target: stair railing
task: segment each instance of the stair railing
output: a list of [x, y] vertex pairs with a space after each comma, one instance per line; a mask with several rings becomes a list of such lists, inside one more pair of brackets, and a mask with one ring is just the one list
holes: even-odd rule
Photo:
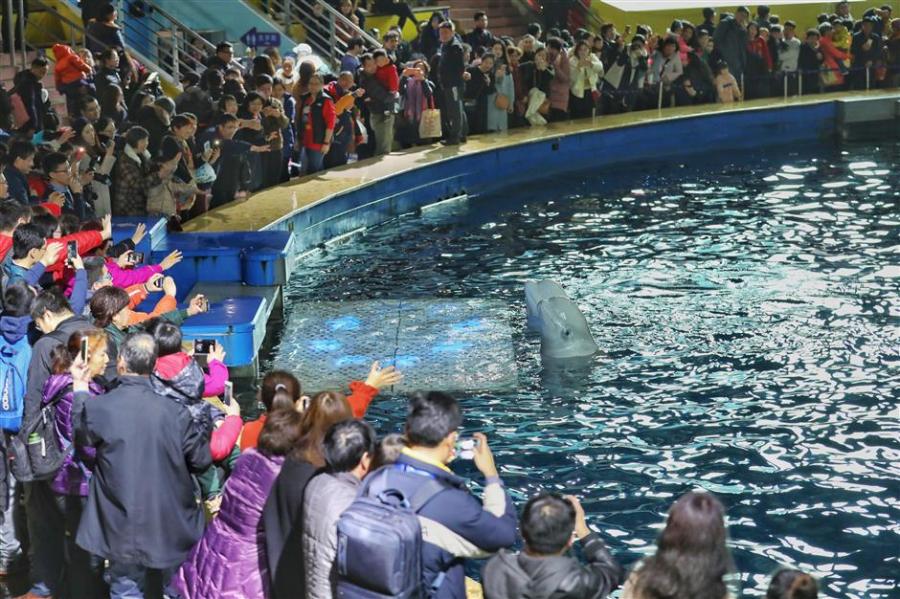
[[306, 32], [305, 43], [309, 44], [314, 51], [329, 62], [334, 67], [340, 64], [341, 59], [347, 50], [349, 39], [359, 37], [370, 50], [382, 47], [380, 42], [327, 3], [322, 0], [269, 0], [266, 9], [270, 18], [290, 37], [293, 28], [301, 24]]

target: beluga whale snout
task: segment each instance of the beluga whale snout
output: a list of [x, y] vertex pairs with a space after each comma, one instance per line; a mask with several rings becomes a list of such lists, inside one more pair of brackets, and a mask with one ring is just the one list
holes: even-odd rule
[[590, 331], [587, 321], [578, 307], [558, 284], [552, 280], [526, 281], [525, 290], [528, 328], [539, 333], [541, 337], [541, 354], [544, 359], [563, 360], [589, 357], [596, 353], [599, 349]]

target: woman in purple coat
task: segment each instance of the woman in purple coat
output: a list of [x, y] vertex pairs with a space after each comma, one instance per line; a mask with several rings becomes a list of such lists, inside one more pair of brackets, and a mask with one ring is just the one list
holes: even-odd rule
[[[74, 451], [69, 453], [56, 475], [49, 483], [56, 508], [54, 515], [43, 519], [41, 541], [35, 546], [35, 552], [43, 556], [38, 562], [43, 565], [35, 579], [41, 581], [58, 579], [59, 574], [55, 569], [65, 564], [66, 579], [64, 583], [74, 597], [99, 598], [107, 595], [102, 579], [102, 561], [92, 556], [76, 545], [75, 538], [88, 493], [90, 477], [96, 454], [93, 448], [76, 446]], [[69, 447], [73, 442], [73, 423], [71, 418], [73, 399], [72, 376], [69, 371], [73, 361], [78, 356], [83, 340], [87, 340], [87, 361], [92, 378], [89, 389], [92, 396], [106, 393], [104, 376], [108, 361], [106, 333], [98, 328], [74, 332], [66, 342], [53, 349], [50, 356], [52, 373], [43, 387], [41, 407], [54, 403], [57, 436], [61, 447]], [[44, 508], [50, 511], [53, 504], [48, 503]]]
[[261, 524], [263, 508], [286, 455], [295, 447], [301, 436], [301, 415], [293, 409], [278, 409], [270, 413], [259, 437], [257, 448], [245, 451], [237, 461], [235, 467], [224, 488], [221, 509], [174, 578], [172, 584], [183, 599], [203, 599], [214, 597], [221, 599], [254, 599], [268, 596], [269, 575], [266, 560], [265, 539]]

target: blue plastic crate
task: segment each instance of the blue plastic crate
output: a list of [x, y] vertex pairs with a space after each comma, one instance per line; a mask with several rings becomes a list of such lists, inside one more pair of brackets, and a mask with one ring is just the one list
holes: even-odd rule
[[260, 297], [239, 297], [211, 303], [209, 312], [188, 318], [182, 326], [184, 340], [213, 339], [223, 346], [226, 352], [226, 366], [245, 366], [253, 363], [265, 337], [266, 317], [266, 300]]

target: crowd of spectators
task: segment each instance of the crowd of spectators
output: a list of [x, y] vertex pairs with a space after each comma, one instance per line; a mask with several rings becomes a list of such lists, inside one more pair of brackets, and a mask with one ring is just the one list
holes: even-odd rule
[[[153, 77], [125, 51], [114, 5], [97, 6], [86, 49], [55, 46], [54, 76], [67, 102], [67, 121], [54, 112], [42, 84], [51, 64], [41, 56], [16, 77], [2, 130], [4, 167], [0, 179], [0, 264], [3, 312], [0, 316], [0, 421], [5, 459], [0, 460], [0, 577], [25, 569], [31, 585], [24, 597], [90, 598], [160, 596], [198, 598], [427, 596], [460, 599], [476, 585], [464, 577], [468, 560], [486, 559], [481, 578], [484, 597], [601, 598], [623, 585], [626, 599], [726, 599], [735, 568], [726, 545], [725, 507], [710, 493], [688, 493], [674, 502], [653, 554], [626, 572], [588, 521], [578, 498], [542, 492], [516, 510], [484, 434], [459, 439], [463, 415], [456, 399], [437, 391], [412, 395], [402, 433], [378, 438], [364, 416], [375, 396], [402, 378], [394, 368], [374, 364], [364, 381], [349, 382], [348, 389], [306, 394], [290, 372], [270, 371], [259, 383], [260, 418], [246, 422], [233, 395], [223, 348], [185, 345], [180, 324], [210, 307], [201, 294], [179, 309], [176, 280], [165, 274], [183, 259], [177, 251], [152, 265], [137, 250], [147, 231], [139, 224], [129, 239], [113, 243], [111, 215], [165, 216], [174, 230], [184, 219], [291, 177], [423, 142], [422, 115], [438, 108], [444, 143], [462, 143], [467, 135], [656, 105], [661, 84], [668, 102], [728, 101], [778, 92], [780, 77], [810, 93], [826, 88], [897, 85], [900, 24], [882, 7], [853, 22], [843, 2], [800, 42], [791, 25], [760, 9], [752, 22], [746, 9], [696, 26], [678, 20], [664, 36], [640, 26], [630, 38], [608, 23], [598, 34], [532, 29], [519, 40], [495, 39], [482, 12], [464, 36], [438, 13], [422, 25], [419, 40], [408, 45], [394, 29], [372, 53], [354, 38], [336, 77], [268, 51], [242, 65], [227, 42], [219, 45], [201, 76], [186, 75], [183, 92], [173, 101], [160, 93]], [[399, 516], [414, 508], [413, 545], [382, 546], [377, 553], [357, 550], [384, 522], [367, 509]], [[769, 599], [815, 598], [817, 582], [796, 570], [781, 570], [772, 578]], [[480, 499], [448, 465], [468, 453], [484, 478]], [[411, 595], [390, 586], [403, 577], [414, 582]], [[581, 562], [568, 552], [580, 546]]]
[[[404, 40], [398, 23], [383, 34], [380, 48], [367, 48], [365, 40], [346, 32], [348, 50], [333, 73], [317, 70], [316, 63], [268, 49], [253, 57], [236, 58], [231, 43], [220, 43], [200, 74], [186, 73], [175, 101], [162, 94], [157, 79], [127, 53], [115, 6], [93, 2], [87, 23], [85, 48], [55, 45], [53, 70], [57, 88], [66, 96], [67, 118], [54, 112], [42, 83], [52, 64], [42, 55], [16, 76], [12, 90], [0, 94], [0, 151], [13, 200], [32, 205], [49, 201], [80, 218], [147, 215], [168, 218], [171, 230], [205, 211], [298, 176], [437, 140], [450, 145], [464, 142], [468, 135], [648, 108], [734, 102], [739, 99], [900, 86], [900, 19], [892, 19], [891, 5], [869, 8], [854, 19], [848, 2], [837, 2], [833, 13], [819, 15], [817, 24], [783, 21], [765, 6], [720, 14], [705, 8], [703, 23], [674, 20], [666, 32], [655, 32], [647, 25], [625, 26], [621, 33], [613, 23], [605, 23], [597, 31], [544, 28], [535, 22], [520, 39], [492, 35], [486, 12], [477, 12], [466, 33], [435, 11], [412, 43]], [[364, 16], [351, 1], [334, 3], [354, 23], [364, 24]], [[395, 13], [412, 14], [406, 3], [387, 3]]]

